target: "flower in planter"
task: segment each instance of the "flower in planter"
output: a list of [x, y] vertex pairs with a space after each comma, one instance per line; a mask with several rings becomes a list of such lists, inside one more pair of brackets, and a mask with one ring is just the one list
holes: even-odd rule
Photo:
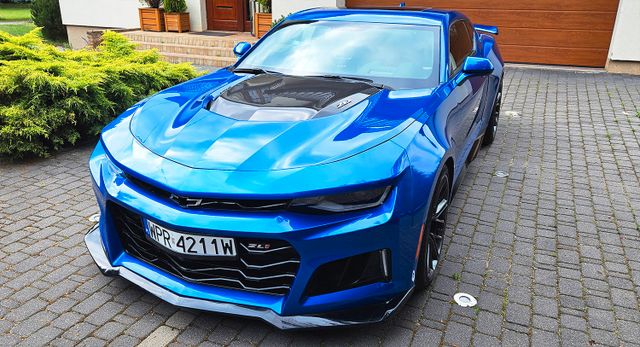
[[187, 11], [187, 6], [185, 0], [164, 0], [164, 7], [165, 13], [186, 13]]
[[163, 1], [164, 0], [140, 0], [140, 3], [144, 4], [142, 5], [146, 5], [150, 8], [158, 8], [162, 5]]

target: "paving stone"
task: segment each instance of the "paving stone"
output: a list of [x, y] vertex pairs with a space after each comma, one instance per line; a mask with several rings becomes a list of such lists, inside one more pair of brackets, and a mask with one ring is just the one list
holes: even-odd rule
[[95, 336], [106, 341], [109, 341], [120, 335], [127, 327], [127, 326], [121, 323], [115, 322], [107, 322], [107, 323], [99, 327], [94, 333]]
[[531, 341], [531, 345], [536, 346], [545, 346], [549, 347], [554, 346], [560, 346], [560, 341], [558, 335], [554, 332], [555, 333], [534, 329], [532, 333]]
[[471, 339], [471, 335], [472, 331], [471, 327], [455, 322], [451, 322], [447, 325], [448, 329], [445, 331], [444, 342], [446, 344], [461, 346], [469, 345]]
[[[382, 324], [317, 332], [280, 332], [259, 321], [174, 308], [123, 279], [102, 277], [84, 248], [83, 237], [91, 224], [86, 218], [98, 211], [87, 170], [87, 161], [92, 149], [90, 145], [64, 151], [47, 159], [11, 163], [0, 160], [0, 345], [32, 344], [133, 346], [155, 333], [173, 345], [341, 345], [464, 345], [493, 346], [497, 345], [584, 346], [591, 344], [608, 346], [635, 345], [640, 339], [640, 171], [640, 96], [640, 77], [610, 74], [508, 67], [505, 71], [503, 110], [496, 143], [479, 151], [477, 159], [470, 164], [451, 206], [442, 268], [432, 290], [414, 294], [409, 303], [394, 318]], [[478, 298], [478, 309], [463, 309], [451, 302], [454, 292], [465, 290]], [[497, 169], [509, 172], [507, 179], [494, 176]]]
[[442, 337], [442, 332], [438, 330], [425, 327], [420, 327], [415, 333], [413, 339], [411, 343], [412, 346], [432, 346], [439, 345]]

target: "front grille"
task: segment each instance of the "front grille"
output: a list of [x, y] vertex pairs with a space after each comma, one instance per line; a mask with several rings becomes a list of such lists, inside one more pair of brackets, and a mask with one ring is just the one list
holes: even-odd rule
[[[175, 254], [156, 245], [146, 237], [141, 216], [115, 204], [111, 204], [110, 209], [120, 239], [126, 252], [132, 256], [187, 281], [207, 285], [225, 287], [272, 294], [283, 295], [288, 294], [299, 267], [299, 256], [293, 247], [285, 241], [277, 240], [235, 238], [238, 257], [229, 260], [209, 258], [183, 257]], [[249, 246], [251, 244], [270, 244], [270, 248], [261, 250]]]
[[243, 199], [245, 200], [201, 197], [187, 197], [179, 196], [147, 183], [137, 178], [130, 175], [126, 175], [127, 179], [137, 186], [159, 197], [169, 200], [183, 208], [188, 209], [203, 209], [239, 211], [242, 210], [265, 211], [281, 211], [288, 207], [291, 200], [278, 199], [272, 200], [255, 200]]

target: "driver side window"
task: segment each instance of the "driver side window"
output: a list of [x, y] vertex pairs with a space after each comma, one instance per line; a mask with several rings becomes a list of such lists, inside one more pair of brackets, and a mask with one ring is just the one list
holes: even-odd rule
[[449, 66], [450, 76], [452, 76], [459, 71], [466, 57], [472, 55], [474, 47], [473, 40], [473, 33], [470, 29], [470, 26], [463, 20], [459, 20], [451, 24], [449, 31]]

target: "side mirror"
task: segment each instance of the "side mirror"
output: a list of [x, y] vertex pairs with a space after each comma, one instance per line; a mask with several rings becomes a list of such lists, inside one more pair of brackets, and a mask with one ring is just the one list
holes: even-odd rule
[[239, 58], [246, 54], [249, 49], [251, 48], [251, 44], [247, 42], [240, 42], [236, 44], [233, 50], [234, 54]]
[[456, 84], [459, 85], [463, 83], [467, 79], [472, 76], [485, 75], [492, 73], [494, 69], [493, 65], [490, 60], [486, 58], [472, 57], [467, 57], [464, 62], [461, 72], [456, 78]]

